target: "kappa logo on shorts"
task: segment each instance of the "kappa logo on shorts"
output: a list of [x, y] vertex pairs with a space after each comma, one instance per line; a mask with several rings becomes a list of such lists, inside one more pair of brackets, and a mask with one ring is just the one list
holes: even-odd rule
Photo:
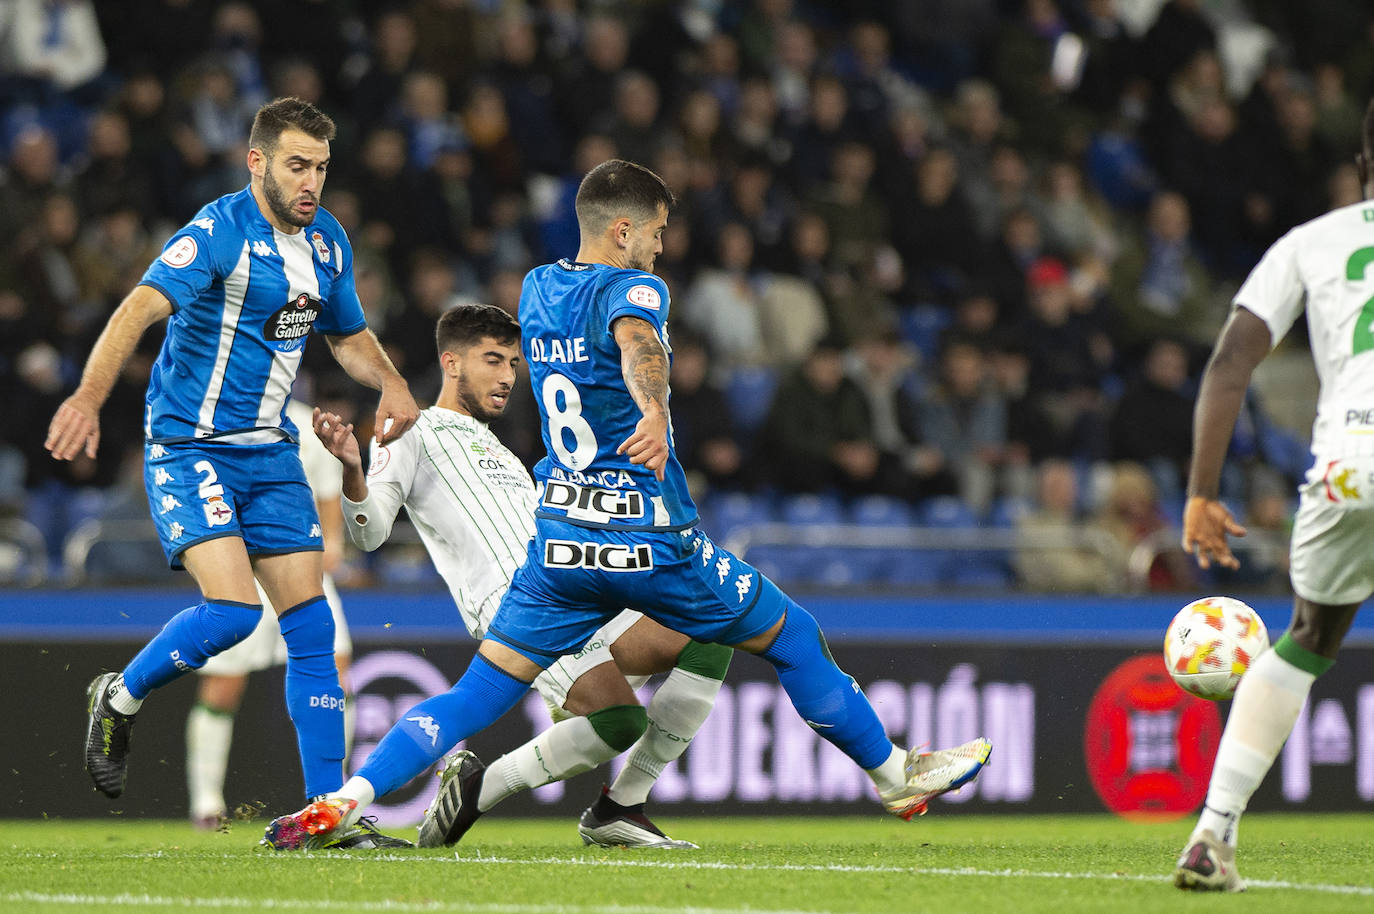
[[589, 542], [584, 543], [551, 539], [546, 541], [543, 566], [553, 568], [574, 568], [597, 569], [610, 572], [633, 572], [653, 569], [652, 549], [648, 544], [630, 545]]

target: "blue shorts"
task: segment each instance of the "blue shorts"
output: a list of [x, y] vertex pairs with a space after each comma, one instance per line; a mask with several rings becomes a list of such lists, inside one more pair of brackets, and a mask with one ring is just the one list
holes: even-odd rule
[[205, 443], [145, 444], [145, 485], [152, 516], [171, 568], [183, 568], [179, 556], [188, 547], [217, 537], [234, 536], [242, 538], [249, 554], [267, 555], [323, 550], [323, 539], [313, 494], [306, 481], [296, 442], [284, 441], [265, 444], [239, 445]]
[[488, 636], [545, 667], [561, 656], [579, 649], [602, 624], [625, 608], [638, 610], [669, 628], [700, 641], [735, 645], [767, 630], [782, 617], [788, 598], [765, 576], [694, 529], [677, 532], [621, 532], [539, 519], [524, 564], [518, 569], [488, 629]]

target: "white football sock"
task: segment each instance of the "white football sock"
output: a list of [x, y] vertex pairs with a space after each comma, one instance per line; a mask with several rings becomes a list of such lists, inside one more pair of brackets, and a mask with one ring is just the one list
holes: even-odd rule
[[125, 684], [122, 672], [108, 687], [107, 696], [113, 710], [124, 715], [135, 715], [141, 707], [143, 700], [133, 697], [129, 692]]
[[355, 808], [341, 820], [340, 827], [350, 826], [362, 817], [364, 811], [375, 799], [375, 789], [369, 780], [354, 774], [337, 792], [328, 795], [332, 798], [341, 798], [354, 800], [357, 804]]
[[608, 794], [611, 800], [621, 805], [634, 805], [646, 802], [650, 790], [665, 766], [682, 755], [711, 712], [723, 681], [675, 667], [655, 694], [647, 707], [648, 726], [643, 736], [630, 748], [625, 765], [609, 789]]
[[485, 812], [504, 799], [523, 790], [534, 788], [590, 770], [608, 761], [618, 753], [598, 735], [586, 717], [574, 717], [553, 724], [529, 742], [497, 759], [485, 770], [477, 805], [478, 811]]
[[907, 779], [905, 764], [908, 753], [894, 744], [888, 758], [878, 767], [865, 770], [873, 782], [880, 796], [886, 796], [905, 786]]
[[234, 713], [217, 711], [197, 703], [189, 713], [186, 724], [186, 763], [191, 817], [197, 819], [228, 812], [223, 794], [223, 790], [234, 723]]
[[1242, 679], [1221, 739], [1204, 809], [1194, 833], [1207, 829], [1224, 841], [1234, 845], [1237, 826], [1251, 796], [1269, 770], [1296, 722], [1316, 676], [1290, 664], [1271, 649], [1256, 659]]

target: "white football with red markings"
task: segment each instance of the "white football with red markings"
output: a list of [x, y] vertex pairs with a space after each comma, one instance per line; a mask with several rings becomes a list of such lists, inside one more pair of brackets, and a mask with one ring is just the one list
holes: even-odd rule
[[1232, 697], [1243, 675], [1256, 658], [1269, 648], [1269, 638], [1264, 622], [1253, 608], [1238, 599], [1222, 596], [1213, 596], [1196, 600], [1181, 608], [1169, 625], [1164, 640], [1164, 656], [1169, 673], [1178, 685], [1191, 694], [1209, 700], [1224, 700]]

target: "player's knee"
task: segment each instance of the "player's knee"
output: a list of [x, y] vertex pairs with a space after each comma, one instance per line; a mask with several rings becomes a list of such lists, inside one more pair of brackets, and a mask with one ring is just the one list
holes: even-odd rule
[[324, 657], [332, 670], [334, 664], [333, 653], [335, 625], [331, 611], [324, 597], [320, 596], [290, 608], [279, 615], [280, 630], [287, 646], [288, 657], [294, 659], [309, 657]]
[[724, 680], [734, 653], [733, 648], [719, 644], [694, 641], [688, 642], [676, 658], [675, 667], [713, 680]]
[[211, 654], [224, 651], [248, 637], [260, 622], [263, 608], [260, 604], [245, 604], [226, 601], [205, 601], [200, 617], [204, 641]]
[[827, 644], [816, 620], [808, 611], [794, 602], [789, 602], [784, 622], [773, 643], [760, 654], [776, 666], [795, 666], [817, 653], [827, 659], [832, 659]]
[[587, 719], [599, 738], [619, 753], [631, 747], [644, 733], [647, 728], [648, 719], [646, 710], [640, 705], [617, 705], [598, 710], [587, 715]]

